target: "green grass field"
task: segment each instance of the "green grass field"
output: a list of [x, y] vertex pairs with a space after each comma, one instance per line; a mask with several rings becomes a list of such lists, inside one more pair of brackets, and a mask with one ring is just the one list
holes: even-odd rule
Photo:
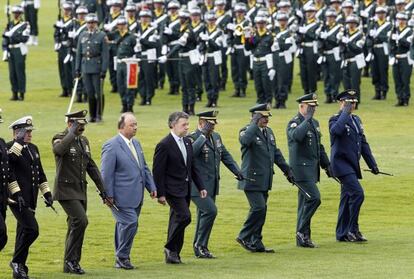
[[[319, 186], [322, 197], [322, 203], [313, 220], [313, 239], [321, 247], [312, 250], [300, 249], [295, 246], [295, 234], [297, 191], [288, 184], [279, 170], [277, 169], [269, 202], [267, 222], [264, 228], [264, 242], [267, 246], [275, 248], [277, 252], [269, 255], [251, 254], [242, 249], [235, 240], [247, 213], [248, 205], [243, 192], [236, 190], [236, 182], [224, 167], [222, 171], [221, 194], [218, 198], [219, 213], [210, 242], [210, 250], [219, 258], [212, 260], [201, 260], [194, 258], [191, 247], [194, 229], [193, 223], [188, 227], [182, 257], [185, 264], [178, 266], [165, 265], [163, 255], [163, 245], [165, 241], [168, 217], [168, 207], [162, 207], [146, 196], [140, 219], [140, 226], [131, 255], [133, 264], [138, 268], [132, 271], [115, 270], [113, 246], [114, 221], [110, 212], [101, 202], [93, 187], [89, 187], [89, 202], [88, 207], [89, 225], [86, 235], [81, 263], [86, 272], [85, 278], [336, 278], [414, 278], [413, 209], [414, 151], [412, 143], [413, 137], [411, 118], [414, 114], [413, 106], [402, 108], [394, 108], [395, 96], [391, 89], [388, 98], [385, 102], [370, 101], [373, 91], [370, 79], [363, 78], [362, 103], [358, 112], [363, 121], [367, 137], [381, 170], [394, 173], [395, 177], [374, 176], [368, 173], [362, 182], [365, 189], [366, 198], [360, 217], [360, 228], [369, 240], [366, 244], [336, 243], [334, 234], [339, 200], [339, 185], [323, 176]], [[56, 12], [53, 1], [42, 1], [43, 6], [40, 11], [40, 46], [30, 48], [27, 64], [27, 93], [25, 102], [11, 102], [6, 62], [0, 64], [0, 105], [5, 123], [0, 125], [0, 136], [8, 140], [12, 139], [8, 125], [16, 119], [28, 114], [32, 115], [37, 129], [33, 134], [33, 142], [39, 146], [44, 167], [51, 185], [53, 185], [55, 165], [51, 149], [51, 140], [54, 134], [64, 129], [64, 116], [69, 100], [57, 97], [60, 92], [57, 68], [56, 55], [53, 51], [52, 27]], [[58, 217], [40, 201], [36, 216], [40, 226], [40, 236], [32, 247], [28, 262], [32, 278], [75, 278], [62, 273], [64, 240], [66, 231], [65, 214], [57, 202]], [[168, 131], [166, 120], [169, 113], [181, 108], [180, 97], [167, 95], [166, 90], [157, 92], [152, 107], [134, 107], [140, 125], [137, 137], [142, 143], [148, 164], [152, 167], [152, 158], [155, 145]], [[248, 108], [255, 103], [254, 83], [249, 83], [248, 98], [236, 100], [230, 97], [232, 89], [229, 81], [227, 92], [221, 92], [219, 103], [219, 123], [217, 130], [236, 160], [240, 163], [240, 152], [238, 140], [238, 130], [249, 121]], [[108, 99], [103, 123], [88, 125], [85, 135], [89, 138], [95, 160], [100, 165], [100, 150], [104, 141], [116, 134], [116, 121], [119, 115], [120, 101], [118, 95], [106, 93]], [[297, 113], [295, 99], [302, 94], [299, 77], [295, 75], [293, 93], [289, 97], [288, 110], [274, 111], [270, 123], [276, 135], [278, 145], [287, 158], [286, 124]], [[5, 249], [0, 255], [0, 278], [11, 278], [11, 270], [8, 266], [13, 252], [16, 221], [9, 210], [7, 218], [9, 241]], [[337, 104], [327, 105], [322, 104], [315, 115], [321, 125], [325, 147], [329, 152], [328, 118], [338, 110]], [[191, 129], [196, 128], [196, 118], [191, 118]], [[74, 109], [86, 108], [85, 104], [76, 104]], [[203, 109], [204, 102], [196, 106], [197, 112]], [[5, 26], [4, 15], [0, 25]], [[323, 86], [319, 84], [320, 93]]]

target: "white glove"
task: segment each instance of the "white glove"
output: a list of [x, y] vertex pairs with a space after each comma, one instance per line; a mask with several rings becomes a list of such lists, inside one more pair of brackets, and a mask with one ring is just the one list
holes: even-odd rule
[[361, 11], [360, 12], [360, 16], [366, 18], [368, 18], [369, 15], [367, 11], [363, 10]]
[[298, 25], [297, 24], [293, 24], [289, 26], [289, 30], [293, 33], [297, 32], [298, 30]]
[[270, 69], [268, 73], [269, 78], [272, 82], [275, 76], [276, 72], [274, 69]]
[[369, 31], [369, 36], [374, 37], [375, 39], [376, 35], [376, 30], [372, 29]]
[[204, 33], [200, 33], [200, 35], [199, 35], [201, 39], [201, 40], [206, 41], [210, 40], [209, 39], [209, 36], [208, 35]]
[[199, 66], [202, 66], [204, 64], [205, 56], [204, 55], [200, 55], [199, 60]]
[[62, 28], [64, 26], [62, 21], [58, 20], [57, 22], [56, 20], [55, 26], [59, 28]]
[[250, 28], [246, 28], [244, 31], [245, 38], [250, 38], [252, 34], [251, 35], [251, 31]]
[[371, 52], [369, 52], [366, 57], [365, 60], [366, 62], [370, 62], [373, 58], [373, 56]]
[[168, 51], [168, 46], [167, 45], [163, 45], [161, 49], [161, 53], [162, 55], [166, 55]]
[[161, 55], [158, 59], [158, 62], [162, 64], [166, 63], [167, 59], [167, 58], [164, 54], [162, 57]]
[[320, 34], [320, 38], [322, 39], [326, 39], [327, 37], [327, 32], [326, 31], [322, 31]]
[[4, 50], [6, 51], [3, 51], [2, 61], [3, 60], [4, 61], [8, 61], [8, 51]]
[[271, 47], [271, 51], [274, 52], [279, 50], [280, 48], [279, 43], [275, 40], [272, 46]]
[[359, 48], [363, 48], [364, 46], [364, 41], [363, 40], [359, 40], [356, 44]]
[[169, 27], [167, 27], [165, 28], [163, 33], [169, 35], [171, 35], [173, 32], [171, 28]]
[[317, 64], [321, 65], [322, 64], [324, 63], [326, 59], [325, 56], [320, 56], [317, 60]]
[[294, 44], [294, 39], [291, 37], [289, 37], [285, 39], [285, 44]]
[[74, 31], [69, 31], [68, 33], [68, 37], [71, 38], [75, 38], [76, 32]]
[[111, 24], [104, 24], [104, 30], [106, 31], [110, 31], [111, 29]]
[[297, 9], [299, 10], [296, 10], [296, 14], [298, 17], [303, 18], [303, 14], [301, 10]]
[[61, 43], [55, 43], [54, 46], [54, 50], [57, 51], [61, 48]]
[[188, 37], [188, 33], [186, 33], [182, 35], [177, 41], [179, 45], [184, 46], [186, 45]]
[[150, 42], [157, 42], [155, 41], [159, 40], [159, 36], [154, 34], [150, 36], [149, 39]]
[[342, 43], [347, 44], [348, 44], [349, 40], [349, 38], [345, 36], [343, 37], [342, 38]]
[[226, 27], [228, 30], [234, 31], [235, 29], [235, 24], [233, 23], [228, 23]]
[[398, 34], [394, 33], [391, 35], [391, 39], [397, 41], [398, 41], [398, 36], [399, 38]]
[[4, 34], [5, 37], [9, 37], [13, 34], [9, 31], [6, 31]]
[[395, 57], [390, 57], [389, 60], [389, 65], [394, 65], [396, 61]]
[[226, 56], [229, 55], [234, 52], [234, 48], [230, 47], [228, 48], [227, 49], [225, 54]]
[[306, 28], [304, 26], [300, 26], [298, 30], [299, 33], [301, 34], [305, 34], [306, 32]]
[[35, 9], [39, 9], [40, 7], [40, 0], [34, 0], [34, 7]]

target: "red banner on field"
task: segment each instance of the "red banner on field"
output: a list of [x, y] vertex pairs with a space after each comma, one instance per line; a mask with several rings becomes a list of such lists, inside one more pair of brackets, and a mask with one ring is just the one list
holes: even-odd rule
[[138, 86], [138, 80], [139, 66], [137, 62], [129, 62], [125, 65], [127, 65], [127, 88], [130, 89], [136, 89]]

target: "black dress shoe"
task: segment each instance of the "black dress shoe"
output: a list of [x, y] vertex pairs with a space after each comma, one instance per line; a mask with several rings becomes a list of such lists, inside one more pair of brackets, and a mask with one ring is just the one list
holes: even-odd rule
[[96, 119], [92, 117], [90, 117], [89, 120], [89, 122], [93, 123], [96, 122]]
[[74, 261], [65, 261], [64, 266], [64, 273], [69, 273], [81, 275], [86, 273], [85, 272], [80, 266], [78, 262]]
[[362, 235], [363, 234], [359, 231], [355, 233], [356, 238], [357, 236], [357, 241], [362, 242], [364, 242], [369, 241]]
[[242, 247], [248, 251], [252, 252], [256, 252], [256, 247], [253, 246], [249, 243], [243, 240], [238, 237], [237, 236], [236, 240]]
[[165, 262], [168, 264], [178, 264], [182, 263], [181, 260], [178, 255], [177, 252], [172, 251], [166, 248], [164, 249], [165, 257]]
[[194, 248], [195, 254], [197, 258], [210, 259], [214, 258], [214, 257], [208, 249], [207, 247], [201, 246], [195, 246]]
[[120, 268], [128, 270], [134, 269], [134, 266], [130, 263], [130, 259], [128, 258], [118, 258], [117, 256], [115, 263], [115, 268]]
[[353, 233], [352, 232], [348, 232], [348, 233], [345, 238], [345, 241], [350, 242], [357, 242], [358, 240], [357, 236]]
[[300, 232], [297, 232], [296, 235], [296, 244], [299, 248], [300, 247], [308, 248], [308, 245], [304, 234]]
[[25, 269], [25, 266], [22, 264], [11, 262], [9, 264], [13, 271], [13, 278], [16, 279], [29, 279], [29, 278]]
[[262, 253], [275, 253], [275, 250], [274, 249], [265, 247], [265, 245], [260, 241], [255, 244], [256, 250], [255, 252]]

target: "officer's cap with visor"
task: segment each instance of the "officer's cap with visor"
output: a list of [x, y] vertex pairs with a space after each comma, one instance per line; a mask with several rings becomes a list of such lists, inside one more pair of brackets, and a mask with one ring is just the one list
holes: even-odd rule
[[317, 98], [317, 94], [313, 93], [308, 93], [310, 94], [306, 94], [296, 99], [297, 102], [299, 103], [303, 103], [307, 104], [311, 106], [318, 106], [319, 104]]
[[86, 124], [89, 122], [86, 120], [87, 110], [81, 110], [74, 112], [65, 114], [66, 118], [67, 118], [67, 122], [77, 122], [80, 124]]
[[271, 112], [271, 108], [269, 104], [258, 104], [249, 109], [249, 112], [253, 113], [251, 114], [259, 113], [263, 116], [272, 116]]
[[357, 94], [356, 90], [352, 89], [349, 89], [342, 92], [337, 95], [337, 100], [340, 101], [344, 101], [354, 103], [358, 103]]
[[32, 116], [26, 116], [17, 120], [10, 124], [9, 129], [18, 130], [16, 129], [25, 128], [26, 130], [30, 130], [30, 131], [35, 129], [33, 125], [33, 121]]
[[217, 124], [217, 116], [219, 112], [217, 110], [213, 110], [211, 111], [207, 111], [196, 114], [199, 118], [200, 119], [206, 120], [206, 121], [211, 123], [212, 124]]

